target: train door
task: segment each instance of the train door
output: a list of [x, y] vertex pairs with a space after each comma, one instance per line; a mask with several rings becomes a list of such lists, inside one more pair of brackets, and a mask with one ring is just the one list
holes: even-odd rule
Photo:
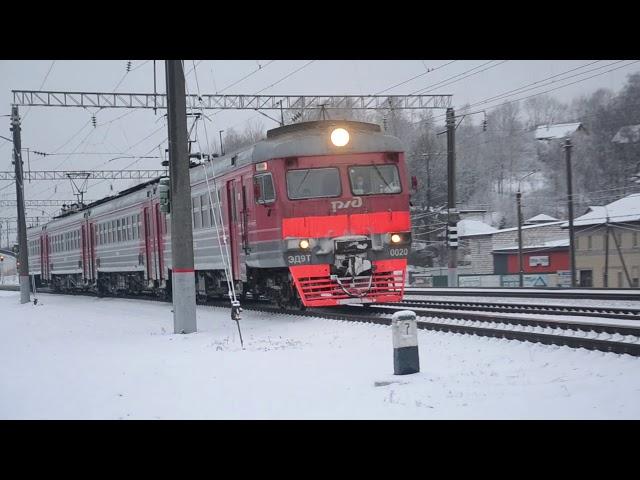
[[239, 244], [241, 241], [241, 226], [238, 220], [238, 195], [236, 181], [230, 179], [227, 183], [227, 223], [229, 234], [229, 239], [233, 280], [240, 280], [239, 263]]
[[83, 224], [81, 227], [81, 257], [83, 278], [85, 281], [88, 280], [88, 276], [89, 274], [88, 269], [89, 247], [89, 240], [87, 230], [87, 225]]
[[96, 235], [95, 224], [88, 222], [89, 234], [90, 241], [89, 242], [89, 276], [92, 281], [96, 279], [96, 268], [95, 264], [96, 258]]
[[46, 230], [44, 230], [41, 235], [40, 240], [40, 247], [41, 269], [41, 280], [48, 279], [49, 263], [48, 252], [48, 236]]
[[[251, 195], [251, 190], [248, 191], [248, 202], [254, 206], [250, 209], [251, 213], [249, 220], [251, 246], [257, 255], [257, 258], [264, 258], [264, 252], [267, 247], [264, 246], [266, 242], [280, 237], [280, 235], [275, 233], [280, 225], [279, 217], [276, 213], [275, 202], [275, 194], [272, 172], [257, 174], [254, 178], [254, 184], [258, 186], [258, 191]], [[259, 193], [256, 199], [255, 193]]]
[[148, 207], [145, 207], [143, 211], [144, 236], [145, 240], [145, 261], [147, 277], [149, 280], [153, 278], [152, 261], [152, 250], [151, 223], [151, 219], [149, 209]]
[[240, 183], [242, 187], [241, 200], [241, 216], [242, 238], [242, 254], [246, 255], [249, 251], [248, 232], [249, 229], [248, 222], [249, 211], [247, 201], [247, 192], [246, 177], [242, 177]]
[[163, 247], [162, 222], [163, 218], [159, 208], [159, 204], [155, 204], [155, 221], [156, 225], [155, 234], [155, 243], [157, 259], [157, 278], [162, 281], [163, 275]]
[[249, 229], [248, 224], [248, 215], [249, 215], [247, 199], [247, 186], [245, 185], [247, 178], [245, 177], [240, 177], [239, 185], [241, 189], [241, 194], [239, 195], [237, 209], [240, 213], [241, 218], [239, 223], [241, 227], [241, 241], [242, 247], [239, 251], [240, 279], [245, 282], [247, 281], [246, 272], [246, 256], [250, 251], [249, 247], [248, 234]]

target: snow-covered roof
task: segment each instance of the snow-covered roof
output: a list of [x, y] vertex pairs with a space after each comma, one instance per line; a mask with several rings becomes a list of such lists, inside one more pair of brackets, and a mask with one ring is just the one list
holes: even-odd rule
[[457, 225], [458, 237], [477, 235], [485, 235], [493, 233], [497, 231], [497, 229], [481, 221], [469, 219], [458, 221]]
[[613, 137], [612, 142], [617, 143], [636, 143], [640, 142], [640, 125], [629, 125], [623, 127], [619, 129], [615, 136]]
[[[608, 216], [610, 223], [632, 222], [636, 222], [640, 221], [640, 193], [634, 193], [604, 206], [590, 206], [587, 213], [574, 219], [574, 226], [581, 226], [603, 224], [607, 221]], [[562, 227], [568, 227], [568, 222], [563, 222]]]
[[[536, 224], [528, 225], [524, 225], [520, 228], [524, 229], [522, 230], [536, 228], [541, 228], [556, 225], [560, 225], [566, 223], [563, 221], [556, 221], [552, 222], [547, 222]], [[514, 227], [511, 227], [502, 229], [495, 232], [495, 233], [499, 233], [512, 231], [517, 230], [518, 226]]]
[[535, 138], [539, 140], [544, 140], [562, 138], [568, 137], [580, 129], [584, 129], [581, 123], [565, 123], [561, 124], [547, 125], [537, 126], [535, 133]]
[[[545, 242], [541, 244], [535, 245], [529, 245], [523, 246], [523, 251], [527, 251], [533, 249], [547, 249], [563, 247], [569, 247], [569, 239], [564, 239], [556, 240]], [[511, 247], [497, 248], [493, 249], [494, 252], [513, 251], [518, 251], [518, 245]]]
[[550, 216], [545, 214], [540, 214], [526, 220], [525, 222], [532, 223], [538, 223], [547, 222], [558, 221], [559, 219]]
[[[512, 227], [501, 229], [497, 229], [483, 222], [475, 220], [463, 220], [457, 223], [458, 237], [465, 237], [485, 235], [513, 231], [517, 230], [517, 227]], [[565, 222], [561, 220], [559, 221], [551, 221], [521, 226], [523, 230], [535, 228], [541, 228], [549, 226], [558, 225], [564, 226]]]

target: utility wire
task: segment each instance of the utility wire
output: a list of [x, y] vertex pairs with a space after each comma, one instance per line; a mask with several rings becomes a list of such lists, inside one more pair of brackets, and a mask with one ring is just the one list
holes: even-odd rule
[[423, 87], [415, 91], [410, 93], [409, 95], [413, 95], [418, 94], [424, 91], [440, 85], [450, 80], [454, 79], [472, 71], [494, 62], [496, 60], [492, 60], [472, 68], [460, 73], [447, 78], [443, 80], [427, 86], [428, 87]]
[[458, 60], [454, 60], [439, 66], [433, 69], [427, 69], [427, 71], [396, 84], [385, 89], [377, 92], [373, 95], [378, 95], [410, 82], [427, 74], [436, 71], [449, 65], [456, 62]]
[[228, 85], [216, 93], [221, 93], [234, 86], [262, 70], [271, 64], [275, 62], [275, 60], [272, 60], [267, 63], [260, 68], [257, 69], [253, 71], [236, 81]]
[[[536, 86], [532, 86], [529, 88], [525, 88], [559, 76], [577, 70], [573, 69], [563, 73], [555, 75], [539, 81], [511, 91], [496, 95], [487, 99], [475, 103], [468, 106], [467, 108], [471, 108], [481, 104], [488, 103], [492, 101], [513, 96], [550, 85], [557, 82], [561, 82], [579, 76], [617, 64], [626, 61], [621, 59], [621, 61], [617, 61], [572, 75], [558, 80], [552, 80], [546, 83]], [[578, 67], [579, 69], [597, 62], [593, 62], [589, 64]], [[517, 92], [512, 94], [511, 92]], [[522, 91], [515, 91], [520, 90]]]
[[[44, 86], [46, 81], [50, 74], [57, 60], [53, 60], [51, 64], [38, 90], [42, 90]], [[24, 114], [21, 119], [21, 121], [24, 121], [30, 111], [31, 107], [28, 107], [28, 108]]]
[[[88, 134], [83, 139], [72, 151], [72, 153], [79, 149], [98, 127], [112, 123], [132, 113], [135, 110], [131, 110], [103, 124], [96, 125], [96, 127], [90, 130]], [[65, 146], [90, 123], [93, 121], [91, 119], [66, 142], [53, 153], [57, 153], [61, 148]], [[55, 181], [53, 186], [41, 191], [36, 195], [39, 195], [51, 190], [53, 187], [54, 193], [49, 198], [53, 197], [57, 192], [57, 188], [60, 182], [61, 181]], [[129, 68], [125, 73], [113, 90], [114, 93], [118, 87], [122, 83], [129, 73]], [[69, 159], [69, 155], [67, 155], [64, 160], [55, 167], [54, 170], [58, 169]]]
[[[208, 178], [206, 161], [203, 165], [207, 187], [210, 206], [213, 214], [217, 238], [224, 267], [228, 286], [230, 299], [232, 307], [232, 319], [236, 320], [239, 335], [242, 348], [244, 348], [243, 343], [239, 320], [240, 304], [237, 300], [231, 265], [231, 254], [226, 241], [227, 236], [225, 231], [221, 205], [218, 195], [218, 188], [216, 184], [214, 165], [210, 157], [209, 164], [211, 166], [214, 194], [218, 209], [224, 244], [224, 249], [223, 249], [217, 222], [214, 210], [214, 204]], [[198, 98], [201, 98], [197, 76], [196, 66], [194, 63], [194, 72], [196, 80], [196, 85], [198, 94]], [[207, 124], [203, 123], [207, 147], [211, 152], [209, 141], [206, 125]], [[198, 138], [196, 137], [200, 151], [203, 151]], [[236, 308], [238, 311], [238, 318], [234, 317], [234, 312]], [[202, 115], [204, 115], [201, 101], [200, 110]], [[226, 264], [225, 261], [225, 252], [226, 254]]]
[[[519, 91], [531, 86], [536, 85], [551, 79], [564, 75], [597, 63], [601, 62], [601, 60], [591, 62], [569, 70], [536, 81], [515, 89], [509, 90], [488, 98], [479, 102], [473, 103], [468, 107], [473, 107], [480, 104], [488, 102], [490, 100], [496, 99], [507, 95], [513, 93], [522, 93], [517, 91]], [[565, 79], [561, 79], [556, 81], [561, 81]]]
[[134, 68], [133, 68], [129, 71], [132, 72], [140, 68], [146, 64], [152, 61], [153, 60], [147, 60], [142, 63]]
[[[298, 72], [305, 68], [312, 63], [316, 61], [314, 60], [307, 62], [307, 63], [301, 67], [289, 73], [275, 82], [260, 90], [253, 95], [257, 95], [263, 91], [274, 86], [288, 78]], [[235, 124], [229, 128], [233, 128], [236, 126], [247, 122], [259, 116], [259, 114], [255, 114], [247, 119], [241, 121]], [[216, 115], [223, 110], [219, 110], [212, 114], [212, 116]]]
[[[483, 69], [473, 73], [471, 73], [462, 77], [448, 82], [440, 85], [439, 84], [438, 88], [442, 88], [475, 75], [479, 74], [488, 70], [499, 66], [507, 62], [509, 60], [504, 60], [498, 63], [487, 67]], [[424, 89], [421, 93], [421, 95], [425, 93]]]
[[[593, 78], [630, 66], [636, 63], [640, 62], [640, 60], [636, 60], [621, 66], [604, 71], [579, 80], [550, 89], [530, 95], [520, 98], [512, 100], [507, 101], [499, 104], [490, 106], [485, 110], [494, 109], [504, 105], [515, 103], [547, 93], [563, 88], [586, 81]], [[437, 116], [433, 117], [433, 119], [444, 118], [446, 114], [442, 114]], [[419, 121], [418, 123], [422, 123], [425, 121]], [[510, 95], [505, 98], [507, 98], [512, 95]], [[514, 96], [518, 94], [513, 95]]]
[[280, 79], [255, 93], [254, 95], [257, 95], [265, 90], [266, 90], [280, 83], [291, 76], [297, 73], [308, 66], [316, 61], [317, 60], [311, 60], [304, 65], [297, 69], [291, 72]]

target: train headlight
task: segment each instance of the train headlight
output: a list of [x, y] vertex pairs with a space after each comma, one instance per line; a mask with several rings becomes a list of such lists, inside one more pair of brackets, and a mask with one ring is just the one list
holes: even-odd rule
[[399, 243], [403, 240], [402, 239], [401, 235], [395, 233], [391, 235], [391, 242], [394, 243]]
[[331, 140], [334, 145], [340, 147], [347, 145], [350, 139], [349, 133], [346, 129], [342, 128], [335, 128], [331, 133]]
[[302, 240], [300, 240], [299, 245], [300, 248], [305, 250], [309, 248], [310, 244], [308, 240], [304, 239]]

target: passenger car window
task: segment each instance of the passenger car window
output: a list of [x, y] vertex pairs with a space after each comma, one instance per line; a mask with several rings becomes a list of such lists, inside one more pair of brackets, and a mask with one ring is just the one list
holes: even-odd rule
[[354, 195], [396, 194], [401, 192], [401, 187], [397, 167], [394, 165], [368, 165], [366, 166], [355, 166], [349, 168], [349, 173], [351, 188]]
[[209, 201], [208, 194], [202, 194], [201, 197], [202, 224], [202, 228], [207, 228], [211, 227], [210, 206]]
[[273, 180], [271, 173], [262, 174], [254, 176], [254, 185], [259, 189], [259, 193], [254, 200], [258, 203], [269, 203], [275, 201], [275, 194]]
[[192, 202], [193, 208], [192, 206], [193, 216], [193, 229], [197, 229], [201, 228], [202, 224], [201, 204], [199, 195], [196, 197], [192, 198]]
[[303, 199], [340, 196], [341, 192], [340, 177], [338, 168], [320, 168], [316, 169], [290, 170], [287, 173], [287, 191], [289, 199]]

